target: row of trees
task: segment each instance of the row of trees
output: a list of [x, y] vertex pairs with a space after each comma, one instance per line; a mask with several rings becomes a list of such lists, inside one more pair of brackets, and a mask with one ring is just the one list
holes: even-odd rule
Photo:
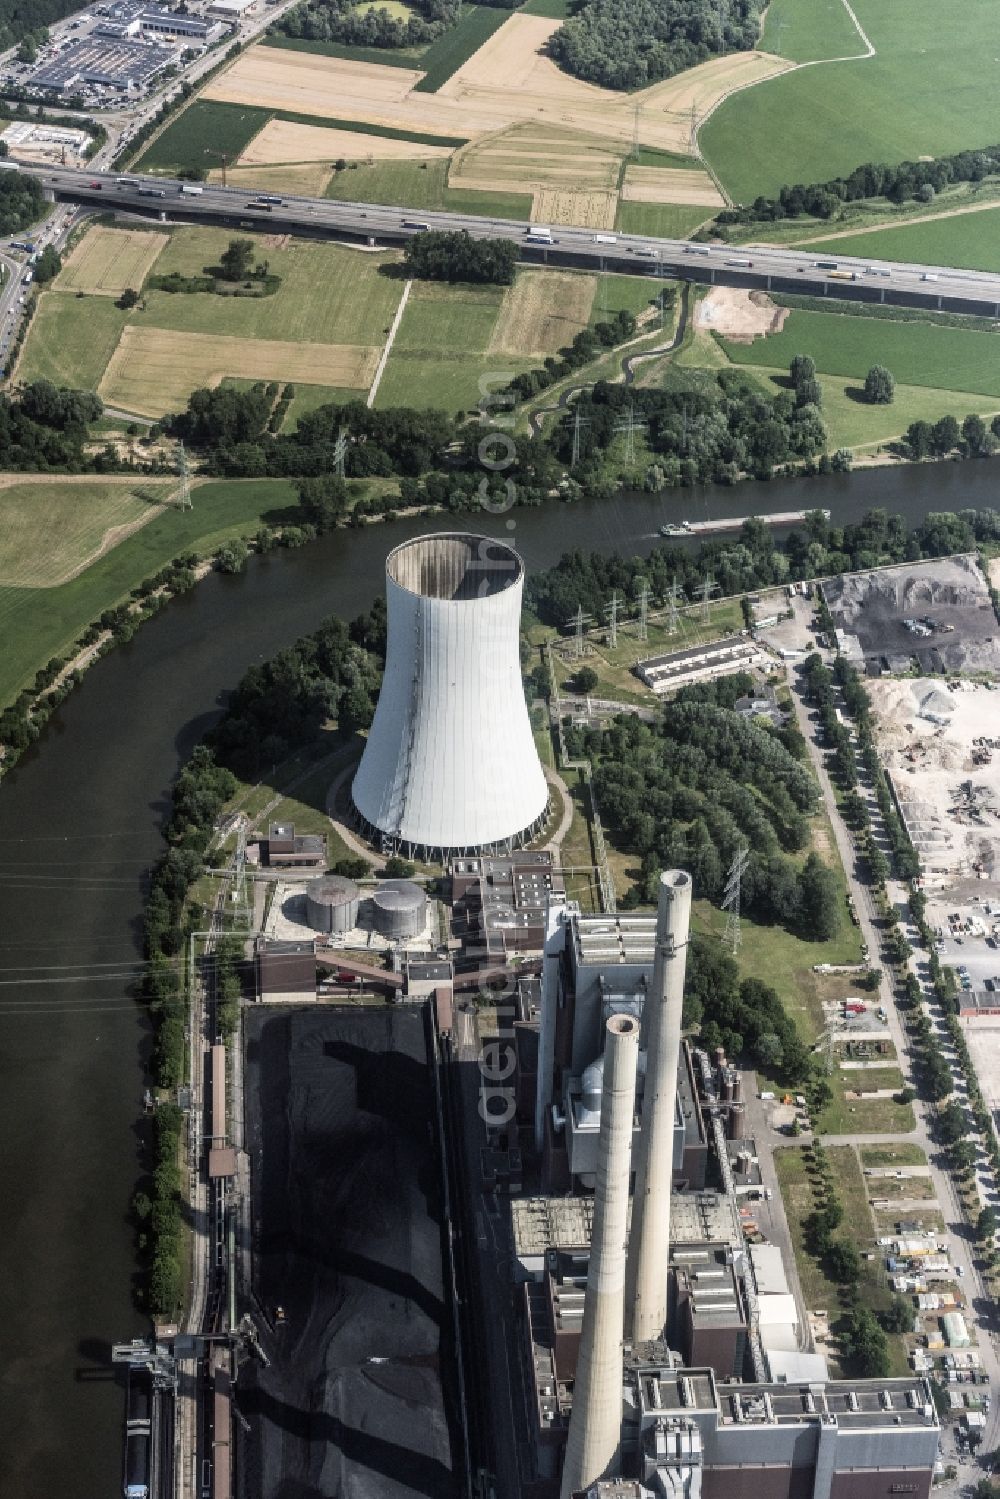
[[[41, 218], [45, 210], [44, 192], [40, 179], [12, 170], [4, 170], [0, 175], [0, 236], [4, 237], [22, 232]], [[4, 0], [0, 0], [0, 13], [2, 11]], [[4, 28], [0, 24], [0, 37]]]
[[924, 161], [905, 161], [893, 166], [885, 163], [864, 163], [845, 177], [837, 177], [818, 184], [783, 186], [776, 198], [757, 197], [751, 205], [741, 205], [721, 211], [717, 217], [718, 224], [746, 223], [757, 220], [769, 221], [805, 215], [826, 219], [837, 217], [844, 204], [882, 198], [898, 204], [911, 200], [932, 201], [937, 192], [952, 183], [978, 182], [1000, 170], [1000, 145]]
[[564, 628], [578, 609], [604, 619], [613, 593], [635, 605], [643, 580], [649, 585], [651, 607], [663, 608], [675, 579], [683, 602], [696, 603], [699, 588], [710, 573], [723, 596], [746, 593], [789, 581], [876, 567], [975, 550], [978, 544], [1000, 542], [1000, 511], [992, 509], [929, 513], [910, 531], [902, 517], [879, 507], [868, 511], [859, 522], [844, 526], [835, 524], [819, 511], [811, 512], [799, 528], [780, 541], [758, 519], [747, 522], [736, 537], [706, 542], [696, 549], [665, 543], [642, 559], [573, 550], [547, 571], [528, 577], [527, 602], [545, 623]]
[[[542, 367], [515, 375], [508, 389], [514, 401], [529, 399], [598, 357], [603, 351], [614, 347], [632, 337], [636, 330], [636, 319], [631, 312], [621, 309], [611, 318], [596, 323], [593, 327], [580, 330], [569, 345], [561, 349], [557, 356], [547, 356]], [[673, 288], [662, 291], [660, 297], [663, 307], [671, 305], [675, 296]]]
[[104, 409], [100, 399], [91, 392], [56, 387], [46, 379], [24, 385], [15, 395], [0, 394], [0, 449], [6, 469], [22, 471], [82, 471], [95, 466], [83, 449], [88, 437], [88, 424], [101, 416]]
[[549, 53], [560, 66], [575, 76], [613, 89], [632, 90], [665, 79], [723, 53], [753, 49], [758, 42], [761, 0], [730, 0], [722, 6], [713, 0], [586, 0], [550, 40]]
[[502, 238], [474, 239], [467, 230], [457, 231], [426, 231], [413, 235], [405, 246], [404, 261], [408, 274], [417, 278], [450, 282], [487, 283], [509, 286], [513, 283], [520, 250], [516, 243]]
[[905, 433], [905, 441], [911, 456], [917, 461], [930, 457], [945, 457], [957, 451], [965, 458], [990, 457], [1000, 449], [1000, 416], [993, 416], [988, 428], [981, 415], [970, 413], [960, 424], [953, 415], [946, 415], [933, 424], [923, 419], [912, 422]]

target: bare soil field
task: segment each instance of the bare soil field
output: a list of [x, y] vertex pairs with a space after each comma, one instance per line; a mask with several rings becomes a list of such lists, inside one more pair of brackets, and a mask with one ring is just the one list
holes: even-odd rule
[[535, 222], [572, 225], [597, 229], [613, 229], [615, 221], [617, 204], [617, 193], [584, 193], [548, 188], [535, 193], [531, 218]]
[[411, 92], [422, 75], [418, 71], [263, 46], [250, 47], [208, 87], [202, 97], [336, 119], [349, 118], [419, 132], [445, 134], [470, 138], [497, 131], [515, 123], [532, 120], [631, 145], [638, 108], [640, 143], [688, 152], [693, 111], [699, 123], [727, 95], [793, 65], [765, 53], [739, 53], [714, 60], [636, 94], [619, 93], [573, 79], [538, 51], [560, 23], [543, 17], [514, 15], [435, 94]]
[[755, 339], [780, 330], [790, 310], [776, 306], [765, 293], [737, 288], [715, 287], [698, 305], [694, 326], [723, 334], [726, 338], [738, 343], [752, 343]]
[[117, 297], [127, 288], [139, 289], [169, 239], [169, 235], [142, 230], [128, 230], [99, 226], [90, 230], [79, 242], [65, 263], [60, 274], [60, 288], [70, 291]]
[[[311, 162], [278, 165], [228, 168], [227, 179], [232, 186], [250, 191], [280, 191], [318, 197], [322, 197], [334, 173], [331, 163]], [[222, 176], [220, 169], [209, 172], [209, 181], [221, 184]]]
[[701, 205], [713, 208], [724, 207], [724, 200], [708, 173], [683, 169], [655, 168], [631, 165], [626, 166], [621, 196], [624, 201], [651, 203], [671, 203]]
[[506, 291], [487, 352], [520, 356], [544, 356], [554, 354], [588, 325], [597, 285], [596, 277], [569, 272], [528, 270], [520, 272], [514, 285]]
[[373, 378], [380, 350], [370, 347], [203, 335], [151, 327], [126, 326], [98, 389], [105, 403], [155, 418], [181, 407], [195, 388], [216, 386], [227, 376], [253, 380], [283, 380], [310, 384], [367, 389]]
[[300, 164], [314, 161], [329, 164], [340, 158], [352, 160], [426, 159], [449, 156], [453, 148], [444, 146], [423, 145], [416, 142], [272, 119], [250, 143], [237, 162], [237, 167], [266, 166], [284, 163]]

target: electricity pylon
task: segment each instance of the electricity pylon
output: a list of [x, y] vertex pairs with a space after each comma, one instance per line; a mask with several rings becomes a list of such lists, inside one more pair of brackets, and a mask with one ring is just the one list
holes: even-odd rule
[[741, 943], [741, 924], [740, 913], [741, 881], [746, 869], [749, 857], [749, 848], [742, 844], [738, 849], [730, 867], [721, 908], [727, 911], [727, 920], [724, 939], [734, 956], [738, 953]]

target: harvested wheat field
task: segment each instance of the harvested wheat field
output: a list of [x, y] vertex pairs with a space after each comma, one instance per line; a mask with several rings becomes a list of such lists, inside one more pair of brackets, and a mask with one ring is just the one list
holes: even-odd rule
[[[98, 558], [159, 513], [161, 505], [171, 499], [176, 489], [176, 479], [137, 480], [134, 476], [0, 475], [0, 587], [55, 588], [71, 580]], [[39, 547], [39, 535], [46, 536], [45, 547]]]
[[60, 290], [118, 297], [127, 287], [139, 290], [169, 238], [166, 234], [141, 230], [128, 230], [99, 226], [90, 230], [76, 246], [62, 268], [59, 283]]
[[193, 389], [217, 386], [226, 376], [252, 380], [282, 380], [308, 384], [367, 389], [373, 378], [380, 351], [376, 348], [351, 345], [309, 343], [194, 334], [146, 326], [126, 326], [98, 389], [105, 403], [154, 418], [182, 407]]
[[694, 326], [716, 332], [737, 343], [752, 343], [756, 338], [780, 331], [790, 309], [778, 306], [763, 292], [727, 287], [714, 287], [698, 306]]
[[534, 195], [532, 217], [533, 222], [570, 225], [601, 230], [614, 228], [618, 200], [616, 193], [580, 193], [549, 188], [539, 191]]
[[621, 195], [624, 202], [703, 205], [707, 208], [717, 208], [725, 206], [724, 200], [708, 173], [694, 170], [643, 167], [630, 164], [626, 167]]
[[252, 140], [237, 162], [238, 167], [275, 165], [281, 163], [332, 162], [340, 158], [351, 160], [429, 159], [449, 156], [453, 147], [427, 145], [375, 135], [273, 119]]
[[538, 51], [561, 22], [541, 17], [513, 15], [436, 94], [411, 92], [421, 75], [418, 71], [257, 45], [249, 48], [203, 92], [204, 98], [300, 113], [321, 118], [350, 119], [413, 131], [472, 138], [529, 120], [630, 146], [639, 109], [639, 143], [687, 152], [693, 106], [700, 120], [729, 93], [792, 65], [763, 53], [739, 53], [714, 60], [634, 95], [612, 91], [571, 78]]
[[588, 325], [597, 285], [596, 276], [570, 272], [522, 270], [513, 285], [505, 293], [487, 352], [491, 354], [542, 357], [556, 353]]
[[[332, 165], [318, 162], [292, 164], [228, 168], [227, 181], [233, 187], [255, 192], [285, 192], [311, 197], [322, 197], [333, 175]], [[222, 176], [220, 169], [209, 172], [208, 181], [221, 184]]]
[[514, 126], [462, 148], [456, 153], [449, 175], [449, 185], [490, 190], [502, 187], [511, 191], [533, 193], [549, 186], [571, 190], [613, 192], [617, 190], [623, 152], [605, 139], [555, 127], [542, 127], [534, 122]]

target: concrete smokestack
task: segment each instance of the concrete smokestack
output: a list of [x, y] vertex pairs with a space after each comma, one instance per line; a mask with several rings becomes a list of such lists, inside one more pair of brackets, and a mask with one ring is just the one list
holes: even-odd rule
[[621, 1442], [625, 1268], [631, 1144], [635, 1106], [635, 1088], [638, 1056], [639, 1024], [636, 1018], [618, 1013], [607, 1021], [593, 1233], [573, 1401], [562, 1480], [561, 1499], [565, 1499], [601, 1478], [617, 1475]]
[[682, 1023], [683, 996], [692, 891], [691, 876], [679, 869], [662, 872], [660, 882], [653, 981], [643, 1011], [643, 1041], [646, 1052], [646, 1068], [627, 1265], [626, 1292], [633, 1343], [661, 1338], [667, 1318], [667, 1287], [676, 1095]]

